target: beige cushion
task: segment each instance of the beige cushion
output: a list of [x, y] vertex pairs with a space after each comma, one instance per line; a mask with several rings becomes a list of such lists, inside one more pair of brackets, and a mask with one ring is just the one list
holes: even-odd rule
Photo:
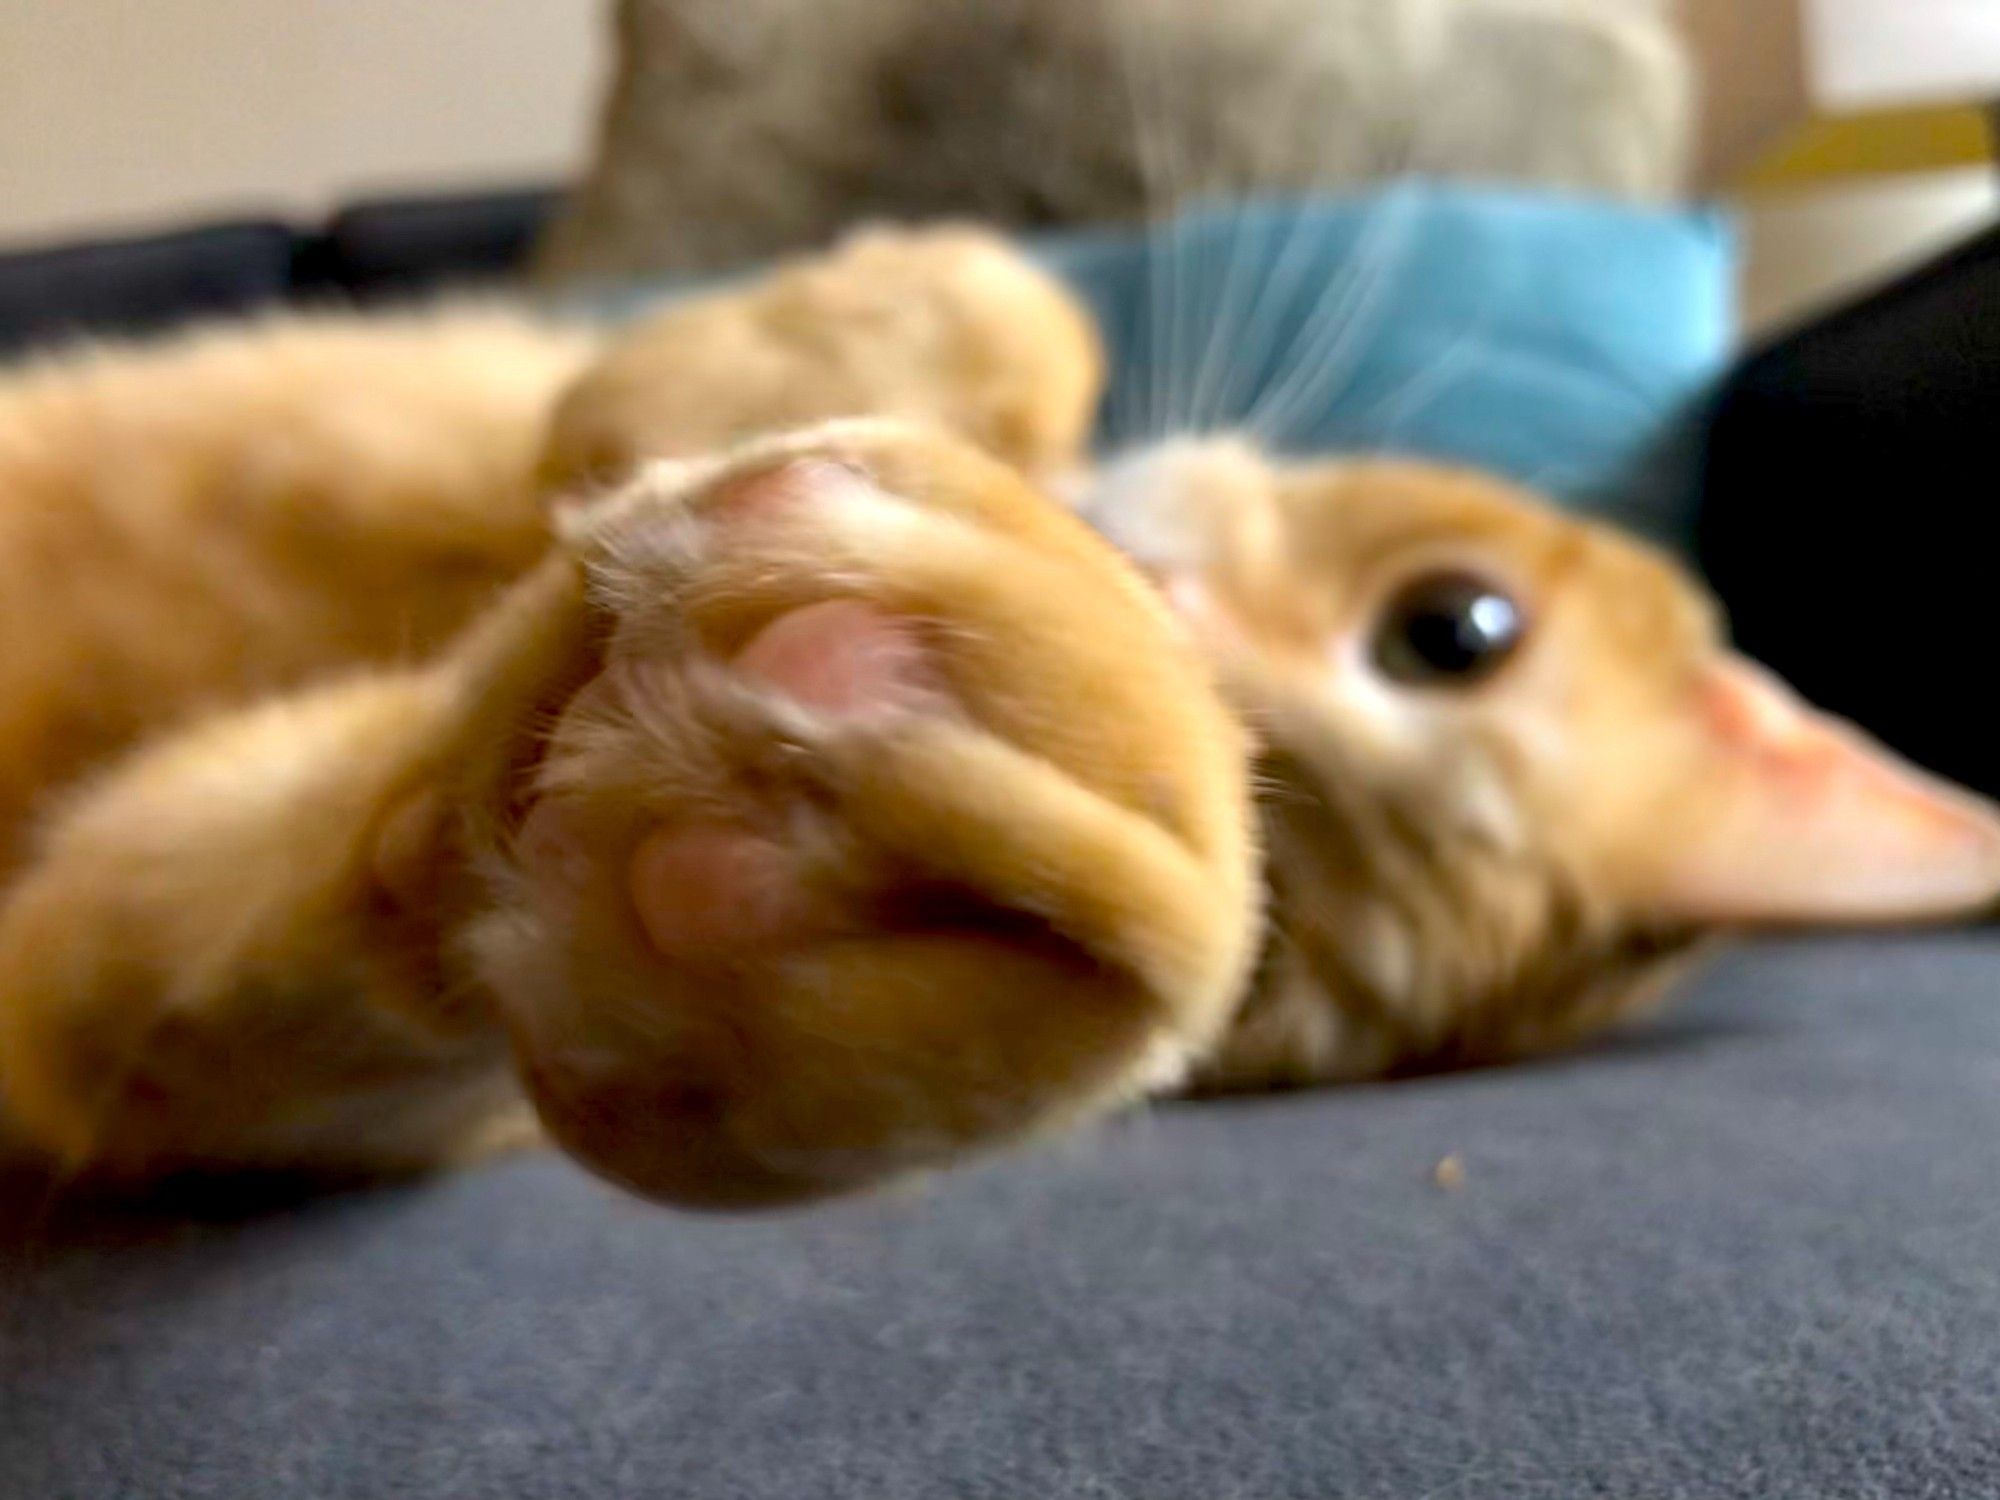
[[619, 53], [595, 161], [543, 250], [542, 270], [557, 280], [725, 267], [820, 243], [856, 219], [971, 216], [1013, 227], [1128, 220], [1206, 192], [1335, 188], [1404, 172], [1525, 182], [1649, 200], [1671, 194], [1682, 173], [1689, 113], [1687, 68], [1658, 0], [725, 0], [618, 0]]

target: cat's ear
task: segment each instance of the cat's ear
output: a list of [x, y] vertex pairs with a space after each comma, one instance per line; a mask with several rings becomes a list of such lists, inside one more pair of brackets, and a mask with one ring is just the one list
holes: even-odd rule
[[1649, 839], [1657, 858], [1648, 901], [1662, 915], [1703, 923], [1784, 923], [1895, 921], [1962, 914], [2000, 906], [2000, 808], [1909, 764], [1853, 726], [1807, 705], [1777, 678], [1731, 654], [1705, 669], [1695, 689], [1696, 778]]

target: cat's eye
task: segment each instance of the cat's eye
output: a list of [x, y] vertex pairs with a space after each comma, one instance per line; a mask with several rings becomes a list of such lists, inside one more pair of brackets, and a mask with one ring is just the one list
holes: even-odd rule
[[1464, 571], [1428, 573], [1404, 585], [1391, 599], [1376, 627], [1370, 654], [1377, 669], [1389, 679], [1413, 686], [1462, 687], [1481, 681], [1502, 665], [1519, 645], [1527, 628], [1523, 612], [1514, 599], [1488, 580]]

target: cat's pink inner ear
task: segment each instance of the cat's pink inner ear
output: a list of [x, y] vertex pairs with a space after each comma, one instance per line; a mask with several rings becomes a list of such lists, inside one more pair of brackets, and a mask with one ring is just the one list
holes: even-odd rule
[[1666, 847], [1660, 901], [1672, 916], [1702, 921], [1758, 923], [1898, 921], [1962, 914], [2000, 905], [2000, 808], [1904, 761], [1852, 725], [1808, 706], [1777, 678], [1732, 654], [1706, 669], [1697, 687], [1695, 709], [1701, 743], [1696, 782], [1685, 790], [1686, 814], [1654, 832]]

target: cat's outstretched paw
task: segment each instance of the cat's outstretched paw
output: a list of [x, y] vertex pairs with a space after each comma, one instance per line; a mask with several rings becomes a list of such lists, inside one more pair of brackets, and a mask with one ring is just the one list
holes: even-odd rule
[[497, 905], [470, 933], [478, 967], [501, 999], [536, 1104], [559, 1141], [599, 1170], [649, 1195], [698, 1204], [778, 1201], [842, 1190], [1090, 1113], [1168, 1077], [1224, 1024], [1252, 948], [1257, 903], [1242, 737], [1149, 589], [1095, 537], [1004, 468], [925, 429], [841, 422], [707, 463], [660, 465], [574, 520], [596, 629], [586, 679], [556, 712], [496, 863]]

